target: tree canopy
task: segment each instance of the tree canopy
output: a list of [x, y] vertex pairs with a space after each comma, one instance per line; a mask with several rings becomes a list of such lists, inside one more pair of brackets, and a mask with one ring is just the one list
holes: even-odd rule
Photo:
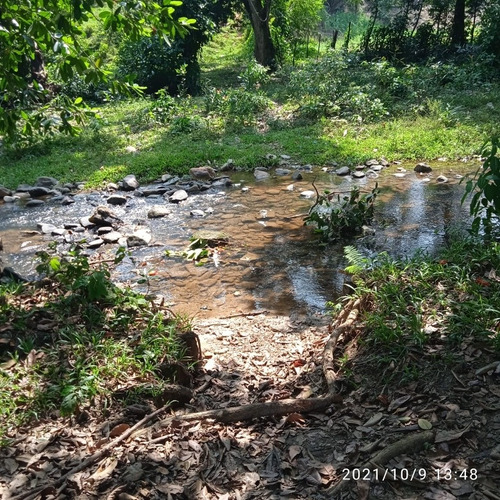
[[82, 100], [78, 98], [71, 102], [63, 98], [48, 105], [51, 95], [51, 89], [46, 75], [44, 62], [47, 58], [62, 81], [67, 81], [77, 73], [88, 83], [107, 81], [115, 91], [131, 89], [127, 83], [109, 79], [110, 74], [101, 67], [101, 61], [85, 51], [80, 43], [82, 24], [92, 16], [99, 19], [106, 30], [122, 32], [132, 39], [138, 39], [142, 36], [154, 33], [168, 41], [172, 36], [185, 34], [188, 27], [196, 21], [186, 17], [174, 18], [174, 10], [183, 4], [177, 0], [161, 0], [152, 2], [144, 0], [125, 0], [118, 3], [111, 0], [0, 0], [0, 134], [12, 139], [18, 132], [30, 136], [34, 129], [48, 132], [54, 129], [71, 133], [77, 132], [72, 120], [81, 122], [84, 114], [79, 107]]

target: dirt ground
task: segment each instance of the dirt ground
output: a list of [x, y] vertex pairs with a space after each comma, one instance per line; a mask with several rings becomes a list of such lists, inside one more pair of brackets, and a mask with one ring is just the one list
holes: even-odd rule
[[[328, 316], [274, 316], [264, 312], [198, 321], [195, 328], [204, 356], [193, 386], [194, 398], [184, 407], [168, 410], [132, 432], [128, 438], [105, 448], [133, 425], [156, 410], [154, 404], [125, 406], [111, 398], [104, 413], [102, 400], [84, 410], [77, 418], [49, 419], [22, 429], [9, 447], [0, 450], [0, 494], [3, 499], [39, 498], [120, 499], [329, 499], [500, 499], [500, 368], [493, 354], [465, 341], [456, 352], [444, 354], [436, 344], [425, 353], [410, 353], [407, 359], [387, 363], [385, 370], [380, 370], [373, 353], [363, 348], [363, 335], [340, 339], [335, 354], [339, 390], [344, 401], [318, 413], [299, 413], [226, 424], [201, 419], [197, 421], [167, 420], [170, 412], [181, 414], [274, 400], [320, 396], [327, 391], [322, 369], [323, 350], [330, 333]], [[93, 464], [75, 469], [92, 455], [106, 449]]]

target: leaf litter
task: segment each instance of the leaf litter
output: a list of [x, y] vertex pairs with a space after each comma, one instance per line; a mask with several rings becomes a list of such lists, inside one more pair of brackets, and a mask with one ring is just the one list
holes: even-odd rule
[[[132, 499], [300, 499], [353, 498], [500, 499], [500, 381], [494, 354], [464, 341], [459, 360], [448, 367], [437, 366], [431, 355], [420, 358], [420, 373], [417, 379], [388, 381], [374, 371], [373, 355], [355, 347], [347, 337], [339, 348], [349, 347], [354, 354], [346, 365], [337, 364], [343, 404], [318, 413], [299, 413], [227, 424], [211, 421], [174, 421], [167, 427], [153, 420], [101, 455], [96, 463], [70, 476], [61, 489], [53, 487], [57, 480], [132, 427], [141, 417], [157, 410], [151, 403], [127, 406], [117, 400], [95, 401], [84, 409], [88, 418], [66, 417], [40, 419], [21, 428], [0, 451], [0, 494], [3, 499], [39, 498]], [[320, 396], [326, 389], [321, 369], [323, 348], [331, 330], [326, 317], [295, 318], [258, 314], [198, 322], [197, 328], [204, 358], [194, 384], [194, 398], [178, 414], [291, 398]], [[432, 441], [419, 447], [411, 445], [423, 435]], [[384, 471], [391, 471], [392, 476], [382, 479]]]

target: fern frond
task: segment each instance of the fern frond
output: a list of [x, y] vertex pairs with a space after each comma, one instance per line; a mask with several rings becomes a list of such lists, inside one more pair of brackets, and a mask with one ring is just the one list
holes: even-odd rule
[[360, 273], [365, 270], [370, 266], [370, 260], [361, 253], [358, 249], [353, 246], [349, 245], [344, 247], [344, 255], [349, 265], [344, 269], [347, 273], [355, 275]]

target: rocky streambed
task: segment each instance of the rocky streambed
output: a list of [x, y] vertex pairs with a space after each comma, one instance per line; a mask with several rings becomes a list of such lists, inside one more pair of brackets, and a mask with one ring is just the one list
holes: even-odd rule
[[[346, 193], [355, 185], [368, 192], [378, 182], [381, 190], [373, 226], [354, 243], [368, 255], [383, 251], [397, 256], [412, 255], [417, 248], [433, 252], [445, 242], [449, 229], [460, 224], [467, 216], [467, 210], [459, 204], [464, 188], [458, 184], [464, 173], [475, 169], [478, 165], [400, 165], [374, 159], [354, 168], [336, 166], [317, 168], [307, 165], [293, 165], [285, 155], [277, 168], [259, 168], [252, 172], [238, 172], [230, 160], [218, 172], [209, 166], [192, 169], [189, 176], [179, 177], [166, 174], [153, 183], [141, 186], [133, 174], [127, 176], [119, 183], [106, 185], [101, 191], [85, 191], [84, 183], [62, 184], [50, 177], [40, 177], [34, 186], [21, 185], [14, 192], [0, 186], [0, 229], [2, 272], [7, 275], [14, 274], [31, 279], [35, 277], [36, 252], [56, 240], [61, 251], [77, 244], [94, 259], [109, 260], [120, 246], [129, 249], [129, 255], [114, 271], [114, 277], [118, 282], [160, 295], [177, 310], [203, 317], [267, 310], [276, 314], [304, 314], [323, 311], [326, 303], [342, 292], [345, 277], [342, 245], [320, 247], [311, 227], [303, 226], [303, 217], [314, 202], [316, 193], [311, 183], [335, 193]], [[186, 249], [201, 230], [206, 241], [223, 233], [225, 241], [214, 244], [202, 266], [186, 258]]]

